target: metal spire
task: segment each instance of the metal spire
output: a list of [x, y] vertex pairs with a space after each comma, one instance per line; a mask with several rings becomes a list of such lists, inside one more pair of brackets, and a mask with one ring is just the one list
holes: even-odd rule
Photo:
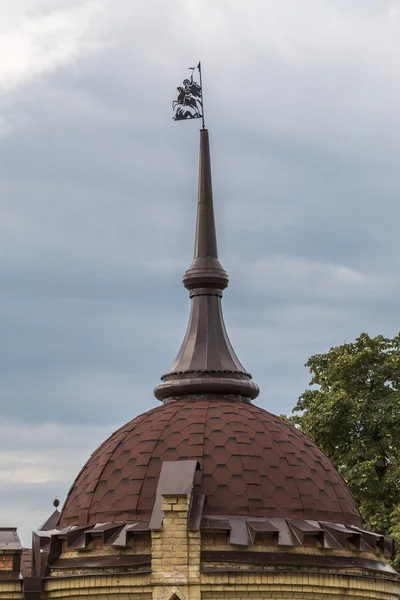
[[184, 286], [189, 290], [192, 306], [187, 331], [178, 355], [168, 371], [163, 376], [154, 391], [156, 398], [160, 400], [173, 399], [184, 396], [193, 396], [214, 395], [247, 400], [257, 398], [259, 391], [258, 387], [251, 379], [251, 375], [245, 371], [234, 351], [228, 337], [223, 319], [221, 302], [223, 291], [228, 286], [228, 277], [218, 258], [212, 187], [210, 154], [208, 129], [200, 129], [200, 140], [199, 183], [194, 258], [183, 279]]

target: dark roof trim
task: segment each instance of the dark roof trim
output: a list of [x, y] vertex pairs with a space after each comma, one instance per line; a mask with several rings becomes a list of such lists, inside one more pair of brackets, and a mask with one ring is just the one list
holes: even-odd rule
[[195, 472], [199, 465], [197, 460], [183, 460], [179, 461], [167, 461], [163, 462], [160, 474], [156, 493], [160, 496], [166, 495], [173, 496], [187, 496], [191, 494], [193, 489]]
[[189, 513], [188, 522], [188, 531], [199, 531], [206, 497], [204, 494], [192, 495], [192, 502]]
[[396, 571], [387, 563], [357, 557], [345, 556], [328, 556], [308, 554], [278, 553], [270, 553], [246, 551], [201, 551], [201, 563], [231, 563], [246, 564], [268, 566], [280, 566], [330, 568], [358, 568], [385, 573], [397, 575]]
[[0, 570], [0, 581], [17, 581], [21, 579], [21, 576], [19, 572], [9, 572], [11, 571], [5, 572], [1, 572]]
[[24, 577], [23, 586], [24, 596], [24, 600], [40, 600], [42, 595], [43, 585], [43, 577]]
[[151, 565], [151, 554], [144, 554], [142, 555], [125, 555], [121, 556], [117, 555], [113, 556], [84, 556], [76, 558], [63, 559], [61, 558], [55, 561], [52, 566], [53, 569], [62, 570], [62, 569], [87, 568], [120, 567], [129, 567], [147, 565]]
[[[354, 550], [379, 554], [383, 553], [386, 558], [395, 555], [395, 541], [390, 537], [369, 532], [357, 527], [312, 520], [256, 517], [202, 516], [205, 499], [203, 495], [194, 495], [192, 499], [192, 504], [188, 511], [188, 531], [222, 531], [229, 535], [229, 543], [248, 547], [253, 545], [258, 535], [273, 535], [279, 547], [303, 547], [306, 537], [315, 537], [323, 548], [330, 550], [341, 550], [351, 545]], [[41, 538], [40, 547], [43, 551], [50, 542], [56, 548], [56, 540], [67, 537], [69, 547], [79, 550], [85, 550], [93, 537], [97, 535], [101, 536], [105, 546], [126, 547], [132, 535], [162, 528], [161, 495], [157, 495], [151, 522], [102, 523], [97, 525], [73, 527], [62, 530], [34, 533], [34, 539]], [[59, 549], [49, 557], [49, 565], [58, 557]]]
[[39, 527], [39, 531], [46, 531], [54, 529], [57, 525], [58, 521], [59, 521], [60, 513], [56, 508], [54, 511], [47, 520], [43, 523], [41, 527]]
[[[160, 530], [162, 526], [163, 515], [162, 514], [162, 496], [191, 496], [194, 485], [194, 479], [196, 471], [199, 467], [198, 460], [183, 460], [181, 461], [167, 461], [163, 462], [160, 474], [154, 503], [149, 525], [149, 530]], [[201, 506], [193, 499], [196, 504], [196, 509], [199, 513], [197, 519], [200, 523], [204, 501]]]
[[[330, 523], [323, 521], [318, 522], [310, 520], [275, 518], [255, 518], [220, 516], [216, 517], [206, 516], [201, 519], [201, 530], [227, 531], [230, 536], [230, 543], [248, 546], [253, 545], [256, 534], [271, 534], [276, 537], [278, 546], [294, 547], [303, 545], [306, 535], [316, 537], [325, 549], [345, 549], [349, 541], [357, 550], [365, 552], [382, 553], [393, 557], [396, 548], [394, 540], [387, 536], [372, 533], [353, 526], [345, 526], [341, 524]], [[247, 523], [248, 537], [243, 527], [242, 523]]]
[[19, 539], [17, 532], [17, 527], [0, 527], [0, 550], [5, 551], [10, 553], [14, 551], [22, 551], [22, 546]]

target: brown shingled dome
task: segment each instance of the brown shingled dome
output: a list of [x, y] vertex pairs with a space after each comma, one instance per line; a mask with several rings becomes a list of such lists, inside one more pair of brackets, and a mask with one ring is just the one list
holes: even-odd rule
[[134, 520], [147, 521], [152, 513], [162, 461], [197, 459], [200, 465], [200, 471], [194, 492], [206, 494], [205, 515], [240, 515], [301, 518], [360, 526], [362, 521], [354, 500], [345, 483], [330, 461], [309, 438], [279, 418], [254, 405], [240, 401], [192, 399], [170, 402], [140, 415], [117, 431], [94, 452], [71, 487], [60, 518], [59, 526], [82, 525], [101, 522]]

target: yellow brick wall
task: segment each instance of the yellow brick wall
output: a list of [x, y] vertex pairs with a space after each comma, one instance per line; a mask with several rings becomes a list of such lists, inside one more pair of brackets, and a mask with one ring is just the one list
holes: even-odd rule
[[[360, 570], [337, 575], [310, 573], [244, 572], [248, 566], [243, 565], [243, 570], [239, 570], [238, 565], [231, 565], [230, 572], [207, 573], [200, 571], [200, 553], [202, 544], [205, 549], [232, 550], [225, 534], [206, 534], [201, 541], [199, 532], [187, 532], [187, 521], [190, 498], [175, 497], [163, 497], [163, 531], [152, 533], [152, 574], [151, 579], [153, 600], [171, 600], [176, 596], [182, 600], [236, 600], [258, 598], [271, 598], [283, 600], [297, 598], [307, 600], [351, 599], [358, 600], [400, 600], [400, 585], [394, 580], [375, 578], [372, 574], [367, 577]], [[282, 548], [271, 548], [272, 539], [267, 536], [265, 541], [248, 550], [288, 552]], [[306, 547], [291, 550], [300, 553], [322, 554], [326, 552], [321, 548]], [[349, 554], [348, 550], [336, 554]], [[367, 556], [372, 559], [377, 557]]]
[[23, 600], [22, 587], [21, 581], [6, 581], [0, 580], [0, 600]]
[[399, 584], [389, 580], [352, 576], [348, 575], [307, 573], [253, 573], [203, 574], [201, 587], [202, 591], [201, 600], [249, 599], [260, 598], [282, 600], [297, 598], [307, 600], [398, 600], [400, 592]]
[[13, 572], [13, 565], [14, 553], [5, 552], [0, 554], [0, 600], [22, 600], [22, 585], [20, 580], [14, 581], [5, 579], [8, 577], [7, 573]]
[[13, 554], [0, 554], [0, 571], [12, 571], [13, 569]]
[[94, 575], [85, 575], [69, 577], [53, 577], [45, 582], [45, 599], [92, 600], [151, 600], [152, 596], [151, 591], [150, 578], [150, 574], [122, 574]]
[[[359, 569], [350, 569], [346, 572], [318, 572], [314, 569], [308, 572], [278, 571], [272, 567], [262, 570], [256, 565], [257, 572], [249, 572], [250, 565], [206, 564], [218, 568], [219, 572], [200, 571], [200, 549], [233, 550], [227, 543], [227, 538], [218, 534], [206, 534], [202, 540], [199, 532], [187, 531], [190, 497], [182, 496], [164, 496], [162, 502], [163, 518], [162, 529], [151, 533], [152, 573], [106, 573], [95, 575], [73, 572], [69, 575], [64, 571], [53, 571], [52, 576], [45, 584], [46, 593], [43, 600], [176, 600], [242, 600], [264, 599], [285, 600], [292, 599], [319, 600], [400, 600], [400, 590], [399, 581], [389, 575], [381, 575]], [[268, 537], [249, 550], [319, 554], [327, 552], [320, 548], [313, 547], [290, 549], [278, 548], [270, 545], [274, 541]], [[86, 554], [119, 553], [117, 549], [103, 549], [97, 541]], [[350, 555], [356, 554], [347, 550], [339, 553]]]
[[175, 593], [182, 600], [200, 600], [200, 532], [188, 532], [187, 524], [190, 501], [190, 496], [164, 496], [162, 500], [163, 522], [161, 531], [153, 531], [152, 536], [152, 570], [151, 579], [153, 600], [171, 600]]

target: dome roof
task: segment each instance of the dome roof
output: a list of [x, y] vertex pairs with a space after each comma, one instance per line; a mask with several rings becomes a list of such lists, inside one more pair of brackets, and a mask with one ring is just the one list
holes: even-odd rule
[[118, 430], [94, 452], [72, 485], [60, 518], [59, 527], [97, 523], [133, 520], [148, 521], [152, 511], [162, 462], [197, 459], [201, 466], [194, 492], [206, 494], [205, 515], [289, 517], [318, 520], [360, 526], [362, 521], [351, 493], [331, 462], [308, 437], [281, 419], [252, 404], [233, 400], [189, 398], [167, 403], [141, 415]]
[[199, 179], [194, 259], [182, 280], [191, 297], [191, 309], [187, 331], [176, 359], [155, 388], [155, 396], [165, 404], [134, 419], [115, 433], [94, 452], [72, 486], [62, 511], [58, 526], [87, 525], [104, 522], [149, 521], [155, 501], [162, 462], [197, 459], [200, 468], [195, 481], [195, 494], [204, 494], [207, 500], [202, 515], [249, 516], [308, 519], [360, 526], [362, 521], [351, 493], [330, 461], [309, 438], [279, 418], [249, 403], [260, 393], [258, 387], [241, 364], [232, 347], [223, 321], [221, 299], [228, 282], [228, 277], [218, 258], [213, 202], [209, 140], [208, 132], [204, 127], [200, 132]]

